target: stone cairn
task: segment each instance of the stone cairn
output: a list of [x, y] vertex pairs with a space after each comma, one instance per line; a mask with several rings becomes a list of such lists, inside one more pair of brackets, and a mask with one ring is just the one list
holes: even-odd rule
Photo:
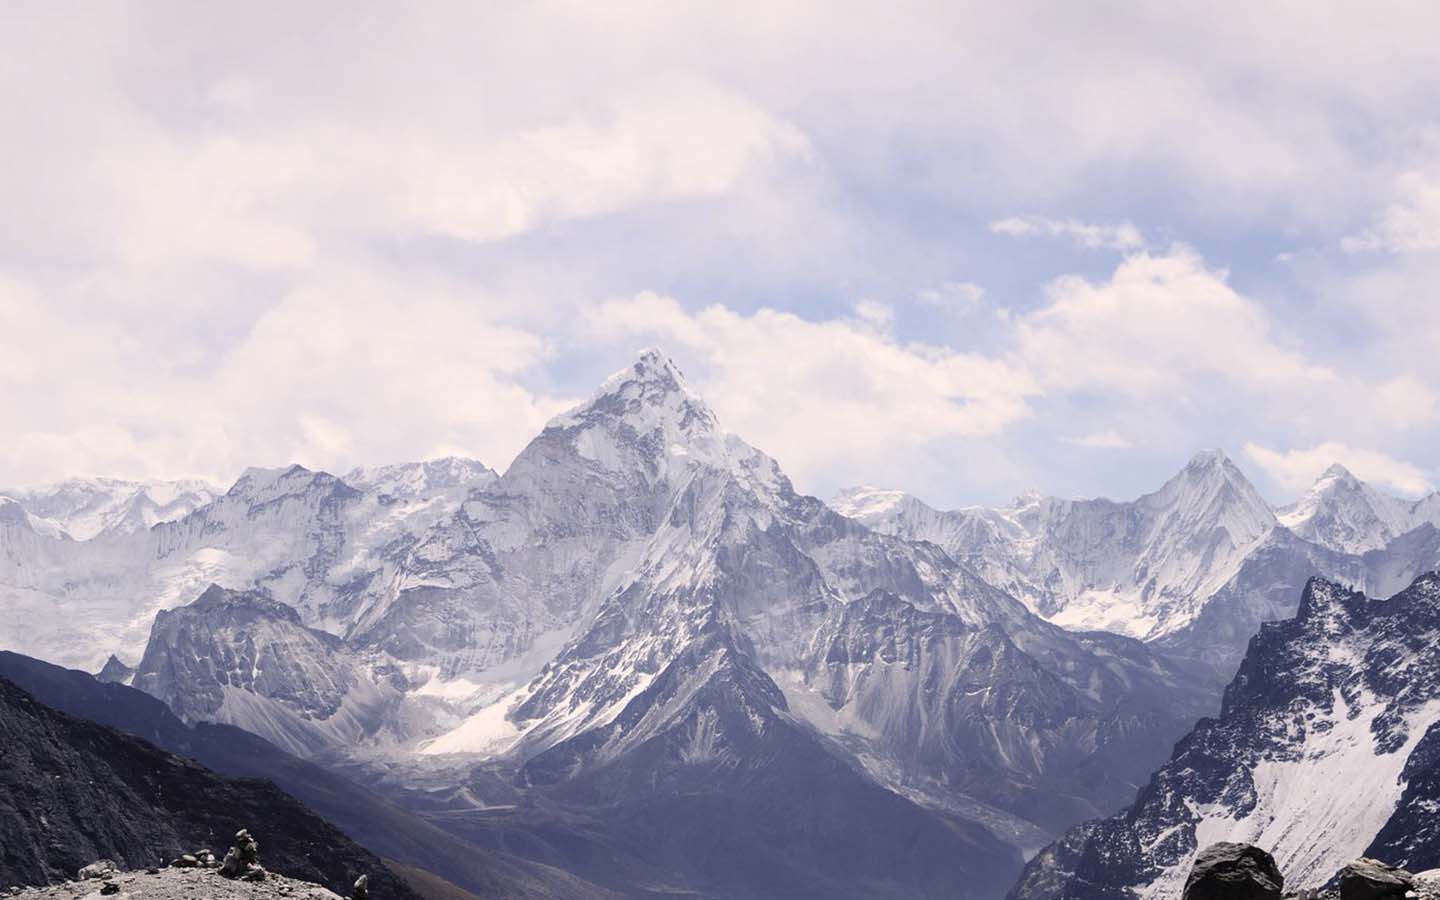
[[245, 828], [236, 833], [233, 844], [229, 849], [219, 869], [219, 875], [249, 881], [264, 881], [267, 871], [258, 863], [258, 844]]

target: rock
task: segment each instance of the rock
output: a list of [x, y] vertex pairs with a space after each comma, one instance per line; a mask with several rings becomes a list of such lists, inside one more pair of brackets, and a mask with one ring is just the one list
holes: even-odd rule
[[113, 895], [121, 893], [121, 888], [118, 883], [111, 881], [107, 881], [102, 886], [99, 892], [102, 895]]
[[114, 875], [118, 870], [117, 864], [113, 860], [101, 859], [83, 867], [78, 871], [77, 879], [82, 881], [91, 879], [104, 878]]
[[185, 868], [191, 868], [198, 867], [199, 863], [197, 857], [192, 854], [184, 854], [171, 863], [172, 867]]
[[1183, 900], [1281, 900], [1284, 880], [1272, 856], [1264, 850], [1247, 844], [1223, 842], [1208, 846], [1197, 855], [1183, 891]]
[[226, 877], [242, 879], [248, 881], [264, 881], [266, 872], [258, 863], [258, 843], [245, 828], [236, 833], [234, 845], [230, 847], [219, 870], [219, 874]]
[[1362, 858], [1347, 865], [1339, 875], [1341, 900], [1400, 900], [1414, 885], [1414, 876], [1410, 873], [1377, 860]]
[[352, 891], [352, 900], [368, 900], [368, 875], [361, 874], [355, 882]]

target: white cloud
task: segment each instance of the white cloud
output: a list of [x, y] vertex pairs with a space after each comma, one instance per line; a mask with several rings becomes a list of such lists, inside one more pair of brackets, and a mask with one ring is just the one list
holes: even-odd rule
[[1362, 233], [1342, 239], [1342, 248], [1348, 252], [1357, 253], [1381, 250], [1394, 253], [1440, 251], [1440, 179], [1424, 172], [1410, 171], [1397, 176], [1394, 188], [1395, 199], [1388, 205], [1373, 228]]
[[1340, 463], [1361, 479], [1395, 490], [1404, 495], [1418, 496], [1434, 489], [1433, 483], [1423, 470], [1412, 464], [1379, 451], [1353, 447], [1336, 441], [1327, 441], [1306, 449], [1293, 449], [1281, 452], [1249, 442], [1243, 448], [1244, 455], [1258, 466], [1283, 489], [1295, 495], [1304, 492], [1331, 464]]
[[1123, 396], [1163, 395], [1171, 403], [1211, 391], [1216, 380], [1253, 389], [1264, 389], [1278, 399], [1287, 389], [1332, 385], [1340, 379], [1336, 372], [1279, 343], [1262, 308], [1227, 285], [1226, 272], [1208, 268], [1197, 254], [1181, 246], [1161, 255], [1141, 253], [1123, 260], [1108, 280], [1097, 283], [1075, 276], [1060, 278], [1048, 286], [1048, 303], [1018, 321], [1018, 354], [1044, 385], [1063, 390], [1100, 390]]
[[1116, 224], [1093, 224], [1070, 219], [1059, 220], [1040, 216], [1026, 216], [1001, 219], [990, 223], [990, 231], [1018, 239], [1036, 236], [1064, 237], [1085, 248], [1096, 249], [1139, 250], [1147, 244], [1137, 228], [1128, 222]]
[[1064, 438], [1065, 443], [1088, 448], [1101, 449], [1127, 449], [1135, 446], [1132, 441], [1114, 430], [1103, 430], [1080, 436]]
[[206, 368], [191, 372], [151, 358], [150, 347], [114, 339], [116, 332], [90, 331], [74, 338], [70, 324], [45, 315], [16, 290], [0, 291], [0, 309], [26, 314], [25, 353], [0, 354], [0, 418], [11, 430], [4, 479], [19, 484], [84, 473], [126, 476], [200, 475], [224, 481], [249, 465], [305, 464], [338, 472], [358, 463], [422, 458], [460, 450], [501, 468], [566, 402], [520, 386], [519, 380], [552, 357], [550, 344], [532, 333], [494, 321], [481, 299], [438, 287], [402, 291], [372, 271], [305, 284], [263, 314], [240, 342]]
[[992, 435], [1031, 414], [1027, 399], [1037, 390], [1029, 377], [1006, 362], [933, 346], [900, 342], [870, 319], [813, 321], [769, 308], [745, 316], [719, 304], [691, 313], [672, 298], [646, 293], [602, 305], [588, 317], [595, 334], [603, 338], [656, 340], [692, 366], [688, 369], [727, 427], [776, 456], [792, 475], [811, 480], [832, 476], [858, 477], [941, 440]]

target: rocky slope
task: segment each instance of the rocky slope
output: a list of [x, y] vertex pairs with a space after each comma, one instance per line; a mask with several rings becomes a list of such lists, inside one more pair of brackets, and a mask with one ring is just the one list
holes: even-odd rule
[[427, 871], [453, 882], [482, 898], [503, 897], [512, 900], [545, 900], [572, 896], [607, 897], [609, 892], [555, 869], [519, 859], [498, 848], [482, 848], [461, 839], [333, 771], [294, 756], [243, 729], [221, 724], [186, 725], [164, 704], [144, 692], [13, 653], [0, 651], [0, 677], [8, 679], [50, 708], [139, 737], [164, 750], [195, 761], [224, 776], [267, 779], [392, 866], [405, 866], [408, 881]]
[[1220, 717], [1201, 721], [1125, 812], [1079, 830], [1032, 861], [1012, 897], [1017, 899], [1068, 898], [1175, 897], [1197, 849], [1219, 840], [1251, 842], [1270, 849], [1292, 888], [1318, 887], [1345, 862], [1363, 853], [1415, 869], [1433, 868], [1440, 849], [1431, 819], [1440, 795], [1435, 792], [1435, 745], [1440, 729], [1440, 576], [1432, 572], [1388, 600], [1375, 600], [1318, 578], [1307, 586], [1294, 619], [1264, 626], [1252, 642], [1237, 675], [1226, 691]]
[[366, 872], [388, 897], [415, 898], [413, 892], [385, 869], [381, 861], [267, 781], [228, 779], [134, 737], [51, 709], [6, 679], [0, 678], [0, 743], [5, 755], [0, 771], [0, 886], [49, 883], [73, 877], [80, 867], [104, 857], [131, 869], [153, 866], [202, 845], [221, 848], [243, 826], [265, 836], [272, 848], [267, 861], [275, 871], [343, 890]]

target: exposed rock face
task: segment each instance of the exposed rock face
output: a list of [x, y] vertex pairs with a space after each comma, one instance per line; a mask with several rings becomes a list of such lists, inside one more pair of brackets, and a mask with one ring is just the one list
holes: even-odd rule
[[1222, 842], [1211, 845], [1198, 853], [1183, 889], [1183, 900], [1281, 900], [1284, 879], [1270, 854], [1259, 848], [1248, 844]]
[[[140, 868], [174, 858], [200, 840], [211, 841], [234, 833], [239, 822], [261, 829], [273, 840], [272, 865], [279, 871], [346, 888], [357, 871], [384, 872], [382, 862], [268, 782], [226, 779], [131, 736], [62, 714], [41, 704], [7, 680], [0, 678], [0, 743], [6, 754], [0, 769], [0, 885], [45, 884], [69, 877], [96, 858], [110, 859], [125, 868]], [[412, 892], [388, 873], [385, 896], [414, 899]]]
[[135, 686], [161, 699], [186, 721], [216, 721], [245, 726], [291, 752], [306, 756], [332, 745], [356, 745], [387, 728], [403, 737], [408, 723], [398, 710], [404, 698], [392, 685], [374, 678], [358, 653], [333, 634], [304, 626], [297, 611], [260, 590], [237, 591], [211, 586], [194, 603], [157, 614], [150, 641], [133, 681]]
[[1294, 888], [1318, 888], [1346, 862], [1362, 854], [1379, 855], [1381, 847], [1405, 850], [1391, 858], [1405, 865], [1422, 865], [1436, 853], [1434, 824], [1427, 821], [1440, 796], [1433, 792], [1434, 738], [1440, 718], [1440, 575], [1431, 573], [1388, 600], [1374, 600], [1323, 580], [1311, 581], [1292, 620], [1262, 627], [1226, 694], [1220, 718], [1202, 720], [1140, 793], [1131, 808], [1088, 829], [1078, 850], [1065, 855], [1074, 864], [1067, 875], [1048, 868], [1043, 892], [1014, 894], [1019, 900], [1120, 898], [1135, 892], [1146, 898], [1173, 898], [1201, 840], [1227, 839], [1265, 844]]
[[112, 654], [100, 671], [96, 675], [97, 679], [103, 682], [109, 683], [130, 684], [134, 677], [136, 670], [129, 666]]

